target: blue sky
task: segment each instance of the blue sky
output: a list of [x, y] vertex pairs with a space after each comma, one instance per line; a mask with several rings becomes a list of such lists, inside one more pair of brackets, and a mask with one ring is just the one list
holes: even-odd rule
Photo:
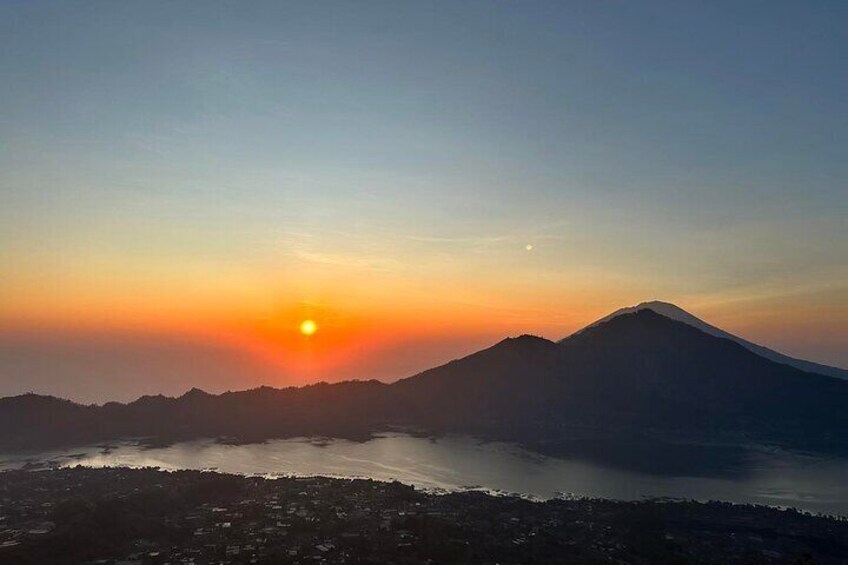
[[[511, 329], [525, 324], [544, 332], [564, 331], [606, 310], [652, 298], [672, 299], [792, 352], [844, 365], [848, 324], [848, 72], [848, 5], [843, 2], [72, 2], [31, 2], [0, 4], [0, 256], [5, 264], [0, 303], [14, 323], [45, 317], [21, 304], [49, 304], [57, 319], [73, 318], [81, 310], [121, 311], [123, 325], [132, 324], [151, 301], [166, 295], [182, 302], [257, 304], [247, 317], [267, 304], [317, 300], [342, 302], [364, 308], [389, 294], [407, 311], [436, 285], [456, 289], [456, 303], [510, 309]], [[337, 280], [372, 281], [380, 291], [330, 288]], [[803, 331], [782, 332], [790, 320], [802, 320]], [[532, 263], [520, 254], [526, 243], [534, 243]]]

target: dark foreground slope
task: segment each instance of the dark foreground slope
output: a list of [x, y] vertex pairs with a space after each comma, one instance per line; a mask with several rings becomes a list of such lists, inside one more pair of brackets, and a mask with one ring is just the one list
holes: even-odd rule
[[761, 507], [681, 502], [619, 502], [596, 500], [556, 500], [538, 503], [512, 497], [495, 497], [476, 492], [432, 495], [398, 483], [318, 478], [272, 480], [187, 471], [172, 473], [150, 470], [79, 468], [53, 471], [0, 473], [0, 499], [3, 503], [0, 527], [0, 562], [8, 565], [93, 562], [174, 563], [497, 563], [764, 564], [769, 563], [842, 564], [848, 552], [848, 522]]
[[558, 343], [530, 336], [507, 339], [490, 348], [390, 385], [372, 381], [282, 389], [264, 388], [215, 396], [194, 389], [180, 398], [146, 397], [132, 403], [84, 407], [53, 398], [30, 395], [0, 400], [0, 450], [107, 440], [125, 437], [148, 437], [168, 441], [207, 436], [226, 436], [245, 441], [313, 434], [362, 439], [371, 433], [398, 426], [432, 433], [466, 432], [538, 446], [553, 445], [576, 436], [627, 438], [637, 435], [680, 441], [740, 443], [757, 442], [830, 453], [848, 453], [848, 381], [804, 372], [759, 356], [737, 343], [711, 335], [648, 310], [618, 316]]

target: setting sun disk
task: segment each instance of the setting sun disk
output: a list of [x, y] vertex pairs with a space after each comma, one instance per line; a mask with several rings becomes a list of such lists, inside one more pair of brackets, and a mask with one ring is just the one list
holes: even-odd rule
[[305, 320], [300, 323], [299, 329], [300, 333], [306, 336], [310, 336], [316, 333], [318, 327], [316, 323], [312, 320]]

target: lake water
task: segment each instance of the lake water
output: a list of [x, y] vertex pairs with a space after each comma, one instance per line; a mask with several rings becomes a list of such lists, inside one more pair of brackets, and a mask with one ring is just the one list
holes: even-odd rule
[[169, 470], [184, 469], [206, 469], [238, 474], [258, 475], [320, 475], [336, 477], [365, 477], [381, 480], [396, 480], [422, 488], [451, 490], [473, 488], [547, 498], [563, 494], [629, 500], [656, 497], [725, 501], [801, 508], [809, 511], [848, 516], [848, 460], [818, 458], [778, 452], [750, 451], [729, 473], [685, 474], [653, 473], [605, 465], [582, 458], [547, 457], [505, 443], [483, 442], [465, 435], [431, 439], [391, 433], [362, 443], [341, 440], [318, 441], [301, 439], [275, 440], [263, 444], [227, 445], [208, 440], [185, 442], [162, 448], [146, 448], [130, 441], [108, 447], [94, 446], [57, 451], [0, 455], [0, 470], [47, 462], [55, 466], [151, 466]]

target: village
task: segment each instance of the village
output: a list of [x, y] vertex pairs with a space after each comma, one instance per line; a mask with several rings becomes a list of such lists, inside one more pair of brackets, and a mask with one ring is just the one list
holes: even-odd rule
[[9, 564], [55, 562], [117, 564], [356, 563], [687, 563], [844, 563], [848, 552], [848, 521], [754, 506], [651, 501], [632, 503], [585, 499], [562, 499], [540, 502], [473, 491], [447, 494], [425, 493], [400, 483], [314, 477], [262, 478], [193, 471], [165, 472], [152, 469], [78, 468], [41, 471], [12, 471], [0, 473], [0, 562]]

